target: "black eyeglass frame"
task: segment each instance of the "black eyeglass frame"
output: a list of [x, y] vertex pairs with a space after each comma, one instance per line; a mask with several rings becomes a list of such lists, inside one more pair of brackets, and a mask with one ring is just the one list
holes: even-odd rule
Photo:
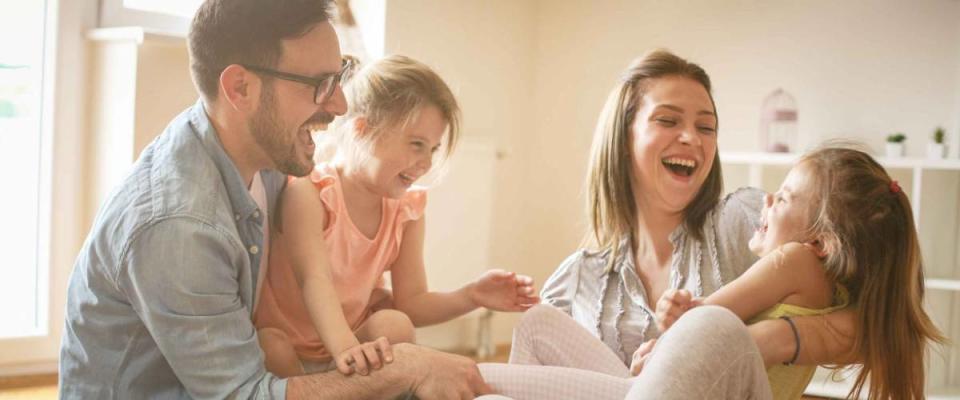
[[311, 77], [302, 75], [285, 72], [263, 67], [241, 64], [244, 68], [259, 74], [262, 74], [280, 79], [301, 83], [314, 87], [314, 103], [318, 105], [322, 104], [332, 95], [336, 88], [341, 82], [345, 73], [352, 66], [353, 62], [350, 58], [343, 58], [341, 69], [336, 73], [326, 75], [320, 78]]

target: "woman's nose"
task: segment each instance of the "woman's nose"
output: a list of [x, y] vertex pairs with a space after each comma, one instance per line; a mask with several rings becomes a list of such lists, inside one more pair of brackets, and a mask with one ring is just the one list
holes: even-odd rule
[[700, 146], [702, 143], [700, 136], [697, 133], [695, 126], [686, 126], [681, 133], [679, 138], [680, 142], [691, 145]]

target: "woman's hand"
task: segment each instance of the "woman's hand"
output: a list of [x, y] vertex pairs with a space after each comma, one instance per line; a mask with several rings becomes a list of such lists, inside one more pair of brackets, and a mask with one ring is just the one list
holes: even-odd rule
[[647, 341], [640, 345], [634, 353], [631, 361], [630, 372], [632, 376], [638, 376], [650, 355], [656, 343], [657, 339], [655, 338]]
[[664, 292], [656, 305], [656, 312], [657, 326], [660, 331], [664, 332], [671, 326], [689, 309], [698, 306], [702, 304], [702, 298], [694, 298], [688, 290], [682, 290], [671, 289]]
[[540, 300], [533, 285], [534, 281], [531, 277], [501, 270], [495, 269], [486, 272], [469, 285], [467, 293], [470, 299], [474, 304], [494, 310], [512, 312], [524, 311], [534, 305], [538, 304]]
[[361, 375], [367, 375], [370, 369], [379, 370], [384, 364], [393, 362], [392, 348], [386, 337], [380, 337], [374, 341], [359, 344], [348, 349], [342, 352], [335, 357], [335, 361], [338, 371], [345, 375], [350, 375], [355, 372]]

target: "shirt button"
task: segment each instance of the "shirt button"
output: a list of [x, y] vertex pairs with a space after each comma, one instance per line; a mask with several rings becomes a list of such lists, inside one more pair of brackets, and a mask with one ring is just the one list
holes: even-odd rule
[[239, 221], [240, 219], [241, 218], [239, 213], [236, 213], [235, 216], [235, 220]]
[[260, 211], [258, 210], [256, 210], [252, 215], [254, 219], [260, 218]]
[[258, 254], [259, 251], [259, 247], [256, 245], [252, 245], [251, 247], [250, 245], [249, 251], [250, 253], [255, 255]]

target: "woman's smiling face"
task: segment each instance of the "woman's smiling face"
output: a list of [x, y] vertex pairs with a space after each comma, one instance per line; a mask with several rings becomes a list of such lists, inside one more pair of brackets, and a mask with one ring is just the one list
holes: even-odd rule
[[714, 105], [705, 87], [696, 81], [682, 76], [666, 76], [645, 82], [645, 92], [640, 101], [631, 129], [634, 176], [636, 180], [635, 197], [644, 207], [653, 207], [673, 213], [682, 211], [693, 201], [709, 174], [715, 158], [717, 149], [717, 120]]

